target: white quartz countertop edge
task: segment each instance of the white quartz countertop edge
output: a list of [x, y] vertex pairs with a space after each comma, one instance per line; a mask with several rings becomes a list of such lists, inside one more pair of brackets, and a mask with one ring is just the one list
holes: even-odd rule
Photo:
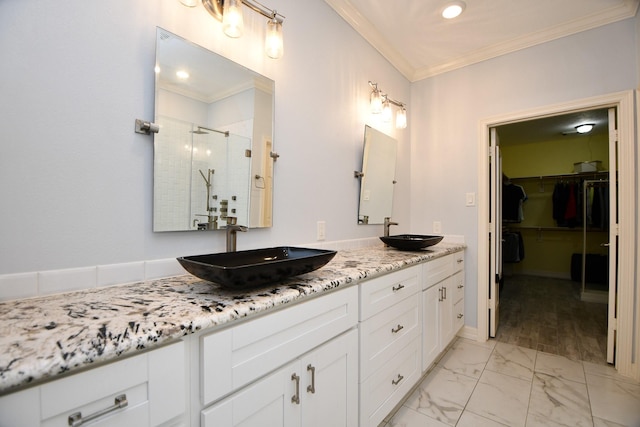
[[0, 303], [0, 395], [64, 374], [114, 360], [119, 356], [149, 349], [201, 330], [214, 328], [285, 305], [303, 301], [313, 295], [357, 283], [363, 279], [370, 278], [464, 249], [464, 244], [441, 243], [426, 250], [407, 252], [381, 246], [350, 250], [339, 251], [332, 261], [319, 270], [280, 283], [249, 290], [236, 291], [228, 290], [190, 275], [181, 276]]

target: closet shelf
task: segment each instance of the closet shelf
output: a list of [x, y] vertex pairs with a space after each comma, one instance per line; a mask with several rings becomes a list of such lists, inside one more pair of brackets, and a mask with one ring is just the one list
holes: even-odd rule
[[[577, 227], [571, 228], [567, 227], [545, 226], [535, 226], [509, 225], [505, 225], [505, 228], [512, 230], [527, 230], [544, 231], [575, 232], [583, 232], [585, 228], [581, 227]], [[592, 232], [608, 232], [608, 230], [600, 228], [593, 228], [589, 227], [591, 228], [587, 228], [587, 231]]]
[[571, 173], [563, 174], [539, 175], [535, 176], [513, 177], [508, 178], [512, 181], [537, 180], [542, 180], [549, 179], [547, 180], [584, 178], [592, 177], [593, 179], [597, 179], [604, 178], [609, 176], [609, 171], [598, 171], [594, 172]]

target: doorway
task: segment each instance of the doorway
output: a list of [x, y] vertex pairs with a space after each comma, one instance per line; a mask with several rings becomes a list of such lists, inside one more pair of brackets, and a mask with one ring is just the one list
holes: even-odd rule
[[[501, 155], [501, 190], [495, 194], [501, 196], [502, 214], [499, 224], [502, 243], [499, 326], [489, 334], [497, 340], [580, 360], [602, 364], [607, 362], [608, 327], [609, 203], [609, 171], [612, 163], [615, 178], [615, 162], [609, 162], [609, 108], [569, 113], [506, 124], [494, 128]], [[591, 126], [588, 132], [578, 132], [575, 127], [587, 124]], [[610, 362], [614, 361], [612, 347]]]
[[619, 217], [619, 225], [616, 229], [617, 247], [620, 255], [618, 262], [613, 268], [614, 276], [619, 284], [614, 295], [614, 303], [609, 305], [616, 308], [616, 321], [611, 323], [617, 327], [612, 334], [617, 339], [618, 347], [614, 363], [621, 373], [635, 377], [640, 376], [640, 371], [635, 361], [637, 346], [633, 339], [638, 326], [633, 313], [637, 304], [635, 292], [635, 255], [636, 216], [635, 169], [636, 151], [634, 141], [634, 92], [624, 92], [519, 113], [515, 113], [481, 121], [479, 128], [479, 155], [478, 230], [478, 340], [484, 341], [488, 339], [491, 326], [490, 319], [495, 313], [490, 312], [490, 307], [498, 307], [499, 293], [490, 293], [496, 280], [500, 278], [493, 266], [495, 259], [491, 257], [491, 227], [495, 227], [496, 223], [491, 217], [490, 165], [487, 159], [487, 147], [490, 147], [490, 129], [512, 123], [570, 113], [605, 108], [617, 108], [619, 128], [615, 135], [618, 141], [613, 157], [618, 159]]

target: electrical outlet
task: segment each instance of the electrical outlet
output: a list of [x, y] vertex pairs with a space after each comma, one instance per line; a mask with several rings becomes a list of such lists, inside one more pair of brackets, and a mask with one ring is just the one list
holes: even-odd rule
[[476, 202], [475, 201], [475, 193], [466, 193], [466, 206], [469, 207], [475, 206]]
[[325, 240], [326, 234], [326, 226], [325, 221], [318, 221], [317, 224], [317, 240], [320, 241]]
[[437, 234], [443, 233], [442, 232], [442, 226], [440, 221], [434, 221], [433, 224], [433, 232]]

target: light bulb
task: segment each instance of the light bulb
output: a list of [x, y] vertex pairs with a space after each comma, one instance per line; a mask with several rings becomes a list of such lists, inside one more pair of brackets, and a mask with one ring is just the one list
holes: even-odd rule
[[383, 104], [382, 117], [383, 121], [386, 122], [390, 122], [392, 117], [392, 112], [390, 104], [388, 100], [385, 100]]
[[276, 14], [274, 10], [274, 17], [267, 22], [265, 42], [265, 49], [267, 56], [274, 59], [278, 59], [282, 57], [283, 53], [283, 44], [282, 23], [275, 18]]
[[242, 2], [241, 0], [224, 0], [223, 17], [223, 30], [226, 35], [233, 38], [237, 38], [243, 35], [243, 25]]
[[371, 112], [374, 114], [378, 114], [382, 112], [382, 95], [380, 91], [376, 88], [374, 88], [374, 89], [371, 93], [370, 98]]
[[397, 111], [396, 116], [396, 128], [401, 129], [403, 129], [407, 127], [407, 121], [406, 110], [403, 106]]
[[179, 0], [182, 5], [189, 7], [193, 7], [197, 6], [197, 0]]

